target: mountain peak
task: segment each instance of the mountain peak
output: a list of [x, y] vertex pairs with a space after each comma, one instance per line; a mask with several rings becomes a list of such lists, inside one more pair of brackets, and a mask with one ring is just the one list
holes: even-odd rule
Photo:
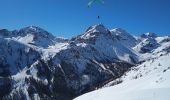
[[50, 33], [43, 29], [37, 26], [32, 26], [34, 25], [23, 28], [18, 31], [18, 35], [25, 36], [28, 34], [31, 34], [35, 36], [45, 37], [49, 37], [54, 38], [54, 36]]
[[0, 29], [0, 36], [3, 36], [4, 37], [9, 35], [10, 33], [11, 32], [6, 29]]
[[142, 38], [156, 38], [157, 36], [157, 34], [156, 33], [148, 32], [141, 35]]
[[37, 26], [34, 26], [32, 25], [21, 29], [20, 30], [20, 31], [24, 31], [28, 33], [35, 32], [48, 32], [43, 29]]
[[96, 25], [90, 26], [86, 31], [84, 34], [78, 36], [77, 38], [86, 39], [96, 38], [97, 37], [101, 35], [107, 35], [111, 32], [102, 24], [98, 24]]
[[91, 32], [89, 33], [94, 32], [92, 33], [97, 32], [104, 33], [108, 33], [108, 29], [102, 24], [98, 24], [93, 26], [92, 26], [88, 28], [86, 32]]

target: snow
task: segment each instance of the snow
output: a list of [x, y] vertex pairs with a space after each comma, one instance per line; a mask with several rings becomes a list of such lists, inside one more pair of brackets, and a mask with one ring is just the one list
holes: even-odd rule
[[102, 24], [97, 24], [99, 25], [96, 25], [89, 27], [89, 29], [85, 32], [89, 33], [93, 33], [97, 32], [104, 33], [108, 33], [107, 27], [106, 29]]
[[[5, 67], [5, 64], [9, 64], [10, 75], [14, 82], [14, 89], [11, 91], [16, 91], [20, 89], [27, 95], [27, 99], [30, 99], [27, 90], [29, 84], [25, 84], [25, 78], [32, 77], [37, 80], [42, 81], [46, 85], [50, 84], [45, 76], [37, 77], [38, 70], [36, 66], [38, 65], [40, 59], [45, 61], [52, 60], [53, 67], [50, 66], [50, 70], [55, 70], [56, 66], [60, 68], [64, 76], [67, 74], [61, 65], [62, 60], [66, 61], [76, 67], [76, 73], [80, 74], [81, 85], [83, 86], [88, 85], [92, 81], [91, 76], [82, 72], [86, 69], [88, 63], [91, 61], [99, 67], [97, 71], [101, 72], [100, 68], [101, 69], [112, 74], [114, 77], [114, 72], [108, 69], [106, 65], [99, 61], [105, 60], [116, 61], [122, 61], [134, 64], [139, 61], [143, 61], [142, 63], [138, 64], [133, 67], [121, 77], [107, 84], [100, 89], [83, 95], [79, 97], [75, 98], [75, 100], [114, 100], [112, 99], [119, 100], [170, 100], [170, 77], [170, 61], [169, 63], [170, 55], [170, 37], [167, 36], [163, 37], [157, 37], [157, 35], [153, 33], [147, 33], [140, 37], [136, 38], [132, 36], [127, 32], [120, 28], [116, 28], [110, 31], [106, 28], [102, 24], [92, 26], [82, 35], [77, 36], [78, 40], [70, 40], [62, 38], [56, 38], [51, 34], [44, 30], [38, 27], [34, 26], [27, 27], [20, 30], [11, 32], [6, 30], [2, 30], [3, 34], [0, 34], [0, 57], [1, 62]], [[145, 45], [149, 52], [141, 53], [139, 52]], [[116, 81], [121, 81], [122, 83], [112, 86]], [[35, 93], [34, 98], [39, 98], [39, 95]], [[76, 86], [73, 82], [68, 85], [72, 85]], [[149, 45], [151, 42], [154, 46], [153, 47]], [[4, 70], [0, 69], [0, 74]], [[51, 80], [53, 83], [53, 78]]]
[[165, 36], [161, 37], [157, 37], [156, 39], [158, 43], [159, 43], [164, 40], [167, 39], [169, 39], [170, 37], [168, 36]]
[[51, 46], [50, 46], [47, 48], [46, 49], [42, 49], [42, 53], [43, 53], [42, 55], [42, 59], [47, 59], [45, 60], [52, 58], [57, 54], [55, 53], [61, 52], [59, 51], [64, 50], [68, 48], [69, 44], [66, 42], [62, 43], [56, 43], [55, 45]]
[[87, 94], [83, 96], [85, 97], [73, 99], [76, 100], [169, 100], [170, 96], [170, 94], [169, 90], [170, 88], [152, 89], [142, 90], [137, 90], [130, 92], [124, 92], [112, 91], [117, 88], [109, 88], [104, 90], [102, 91], [104, 92], [98, 91], [97, 90], [94, 94], [96, 95], [89, 95]]
[[[113, 84], [113, 82], [108, 83], [105, 88], [100, 89], [95, 91], [90, 92], [83, 95], [74, 99], [75, 100], [105, 100], [103, 99], [110, 100], [114, 100], [112, 99], [119, 100], [170, 100], [170, 77], [169, 79], [170, 73], [170, 64], [169, 60], [170, 58], [170, 54], [165, 54], [162, 56], [157, 55], [159, 54], [151, 53], [153, 54], [148, 54], [148, 58], [149, 57], [145, 62], [134, 67], [128, 72], [119, 79], [120, 80], [123, 82], [119, 84], [109, 87], [107, 87]], [[162, 45], [162, 46], [152, 52], [155, 52], [161, 48], [165, 47], [165, 45]], [[145, 55], [144, 53], [143, 57]]]
[[24, 68], [24, 70], [20, 72], [15, 75], [12, 76], [12, 78], [16, 81], [18, 81], [24, 79], [25, 77], [29, 77], [30, 76], [26, 74], [26, 70]]
[[150, 32], [148, 32], [143, 34], [142, 33], [141, 38], [156, 38], [157, 36], [157, 34]]
[[[82, 34], [81, 38], [88, 39], [93, 39], [95, 43], [94, 46], [97, 50], [103, 54], [104, 54], [104, 56], [110, 57], [112, 59], [117, 59], [131, 63], [135, 63], [132, 61], [131, 62], [131, 58], [134, 58], [137, 62], [138, 60], [136, 53], [130, 48], [129, 47], [135, 44], [130, 44], [126, 45], [126, 44], [124, 45], [125, 40], [124, 42], [116, 38], [115, 39], [115, 34], [118, 34], [123, 37], [129, 39], [127, 38], [131, 38], [131, 41], [126, 40], [126, 43], [132, 43], [136, 42], [135, 38], [134, 38], [125, 31], [121, 29], [116, 29], [112, 30], [112, 33], [102, 25], [95, 25], [97, 26], [93, 26], [89, 28], [87, 32], [83, 35]], [[95, 36], [95, 37], [93, 36], [94, 34]], [[98, 33], [95, 32], [100, 32]]]
[[77, 46], [86, 47], [88, 45], [85, 43], [80, 43], [76, 44]]
[[119, 28], [115, 28], [111, 30], [110, 30], [113, 36], [117, 38], [118, 38], [119, 42], [123, 45], [130, 48], [135, 46], [138, 42], [137, 39], [136, 39], [131, 35], [123, 29]]

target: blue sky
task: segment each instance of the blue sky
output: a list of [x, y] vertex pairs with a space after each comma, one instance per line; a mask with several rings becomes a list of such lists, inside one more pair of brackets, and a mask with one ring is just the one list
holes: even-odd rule
[[[60, 36], [68, 38], [80, 34], [86, 30], [89, 26], [100, 23], [100, 22], [110, 29], [118, 27], [123, 28], [134, 35], [138, 35], [147, 32], [152, 32], [159, 33], [159, 35], [170, 35], [170, 0], [105, 0], [105, 5], [95, 5], [90, 8], [86, 7], [89, 0], [0, 0], [0, 28], [6, 28], [11, 30], [20, 28], [32, 25], [39, 26], [54, 34], [56, 36]], [[97, 15], [101, 15], [101, 20], [97, 20]]]

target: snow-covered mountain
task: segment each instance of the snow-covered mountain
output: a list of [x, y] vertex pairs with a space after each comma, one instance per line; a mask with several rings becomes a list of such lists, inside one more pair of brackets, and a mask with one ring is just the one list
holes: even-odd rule
[[[123, 29], [117, 28], [110, 30], [101, 24], [90, 27], [82, 34], [75, 37], [71, 39], [57, 38], [50, 33], [44, 30], [39, 27], [33, 26], [26, 27], [19, 30], [9, 31], [6, 29], [1, 29], [0, 32], [0, 93], [0, 99], [7, 100], [36, 100], [40, 99], [55, 100], [70, 100], [82, 94], [96, 89], [105, 86], [110, 86], [113, 81], [120, 79], [132, 68], [133, 69], [138, 63], [138, 67], [141, 68], [142, 64], [153, 58], [156, 59], [156, 57], [160, 59], [169, 51], [169, 47], [167, 47], [170, 39], [169, 37], [160, 37], [144, 34], [147, 36], [141, 36], [139, 40], [135, 38]], [[156, 44], [154, 48], [147, 44], [147, 41], [151, 42]], [[141, 50], [144, 48], [150, 50], [142, 53]], [[106, 84], [110, 81], [109, 85]]]
[[[127, 37], [129, 36], [130, 37], [134, 39], [134, 38], [127, 33], [128, 32], [122, 31], [121, 34], [118, 32], [120, 31], [116, 32], [120, 35], [119, 37], [115, 35], [116, 33], [113, 33], [103, 26], [104, 25], [98, 24], [100, 25], [95, 25], [88, 28], [88, 29], [84, 34], [79, 36], [74, 39], [71, 39], [76, 43], [86, 45], [91, 46], [97, 50], [99, 50], [101, 57], [104, 57], [113, 61], [116, 59], [118, 60], [125, 61], [130, 63], [134, 63], [138, 62], [138, 57], [133, 50], [130, 50], [132, 49], [128, 47], [131, 45], [124, 46], [122, 42], [123, 42], [120, 38], [122, 35], [123, 38], [123, 35]], [[129, 42], [133, 42], [135, 41], [126, 40]], [[123, 33], [124, 32], [126, 33]]]
[[139, 37], [142, 39], [143, 37], [144, 39], [147, 38], [156, 38], [157, 36], [157, 34], [156, 33], [148, 32], [143, 34]]
[[30, 27], [26, 27], [19, 30], [9, 31], [5, 29], [1, 30], [0, 31], [1, 34], [0, 35], [1, 37], [6, 38], [10, 38], [18, 41], [24, 43], [33, 45], [37, 46], [44, 47], [44, 48], [49, 46], [50, 45], [54, 45], [56, 41], [55, 42], [55, 37], [50, 33], [44, 30], [39, 27], [33, 26], [28, 26]]
[[[104, 85], [101, 89], [88, 93], [76, 98], [75, 100], [105, 100], [103, 99], [111, 100], [115, 99], [116, 100], [169, 100], [170, 98], [170, 83], [169, 85], [170, 79], [169, 77], [170, 73], [170, 61], [169, 63], [170, 55], [170, 37], [167, 36], [163, 37], [158, 37], [155, 35], [150, 37], [142, 35], [142, 41], [136, 46], [143, 46], [145, 45], [140, 45], [149, 38], [148, 42], [151, 42], [156, 44], [155, 47], [150, 50], [149, 51], [140, 53], [139, 55], [141, 59], [141, 62], [133, 67], [132, 67], [123, 75], [119, 78], [108, 83]], [[146, 47], [150, 49], [151, 46]], [[153, 41], [152, 39], [154, 39], [154, 42]]]
[[135, 46], [133, 48], [136, 52], [143, 53], [148, 53], [151, 52], [149, 53], [153, 52], [153, 50], [157, 49], [159, 47], [164, 43], [167, 42], [169, 42], [170, 37], [169, 36], [159, 37], [154, 33], [144, 33], [146, 34], [142, 34], [139, 38], [139, 40], [140, 42]]

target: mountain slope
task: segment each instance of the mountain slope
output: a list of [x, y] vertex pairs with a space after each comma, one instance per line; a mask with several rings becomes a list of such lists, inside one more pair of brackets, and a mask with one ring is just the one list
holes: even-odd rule
[[55, 41], [55, 37], [53, 35], [46, 31], [38, 27], [34, 26], [28, 26], [30, 27], [26, 27], [19, 30], [9, 31], [5, 29], [1, 30], [0, 31], [1, 34], [0, 35], [1, 37], [6, 38], [11, 38], [22, 43], [30, 44], [32, 45], [39, 46], [45, 48], [51, 45], [55, 45], [53, 44], [57, 41]]
[[[169, 63], [170, 55], [170, 43], [168, 37], [159, 37], [155, 40], [162, 45], [160, 46], [155, 49], [150, 53], [141, 54], [142, 57], [145, 57], [143, 62], [133, 67], [120, 78], [117, 79], [104, 86], [108, 88], [106, 88], [100, 89], [96, 91], [89, 93], [88, 93], [77, 98], [74, 100], [101, 100], [105, 99], [110, 100], [116, 99], [117, 100], [163, 100], [169, 100], [170, 98], [170, 84], [169, 86], [170, 78], [169, 79], [170, 71], [170, 61]], [[117, 85], [114, 84], [119, 84]], [[110, 87], [107, 86], [112, 86]]]
[[116, 28], [111, 30], [112, 36], [113, 34], [116, 38], [117, 36], [117, 38], [121, 43], [123, 45], [127, 47], [130, 47], [131, 48], [137, 45], [138, 43], [138, 39], [137, 41], [134, 37], [124, 30], [120, 28]]
[[[100, 25], [97, 25], [89, 27], [85, 34], [79, 36], [72, 40], [76, 41], [74, 42], [76, 43], [84, 43], [94, 47], [97, 50], [101, 50], [98, 52], [102, 52], [100, 53], [105, 54], [101, 57], [107, 56], [107, 58], [111, 57], [111, 60], [117, 59], [131, 63], [135, 63], [138, 62], [138, 58], [134, 51], [132, 50], [128, 47], [123, 45], [121, 40], [110, 31], [103, 26], [104, 25], [98, 24]], [[133, 37], [129, 35], [127, 35], [130, 37]], [[127, 42], [129, 42], [128, 40]]]
[[[99, 88], [119, 84], [107, 89], [106, 93], [101, 90], [101, 94], [105, 95], [109, 94], [108, 99], [112, 98], [111, 93], [113, 87], [113, 93], [119, 91], [117, 94], [122, 93], [125, 97], [135, 92], [137, 97], [139, 93], [144, 94], [144, 92], [152, 93], [158, 90], [143, 82], [144, 81], [155, 85], [155, 87], [161, 87], [160, 92], [163, 93], [168, 90], [163, 88], [169, 88], [168, 81], [169, 63], [165, 63], [169, 58], [170, 46], [169, 48], [170, 39], [168, 36], [164, 37], [159, 37], [154, 34], [148, 33], [141, 36], [138, 40], [136, 39], [123, 29], [118, 28], [111, 30], [111, 31], [101, 24], [90, 27], [82, 34], [70, 39], [57, 38], [48, 32], [36, 26], [31, 26], [23, 28], [19, 30], [9, 31], [5, 29], [0, 30], [0, 99], [5, 100], [35, 100], [39, 99], [56, 100], [70, 100], [80, 95]], [[127, 88], [127, 91], [123, 92], [121, 87]], [[88, 96], [92, 97], [95, 96], [94, 92]], [[148, 95], [149, 98], [153, 97], [152, 95]], [[143, 85], [147, 88], [142, 88]], [[140, 88], [137, 93], [137, 89]], [[104, 95], [102, 98], [106, 98]], [[93, 98], [96, 99], [101, 99], [99, 98]], [[128, 87], [132, 85], [133, 87]], [[145, 90], [149, 89], [149, 91]]]
[[[131, 67], [138, 62], [138, 56], [131, 48], [127, 47], [121, 43], [117, 37], [115, 36], [106, 28], [102, 24], [92, 26], [84, 33], [70, 40], [58, 38], [55, 37], [46, 31], [38, 27], [32, 26], [21, 29], [20, 30], [10, 31], [4, 29], [0, 30], [1, 42], [0, 56], [1, 54], [0, 64], [2, 65], [0, 68], [0, 81], [1, 85], [0, 90], [5, 90], [3, 89], [8, 88], [6, 91], [0, 91], [0, 98], [5, 100], [14, 99], [21, 100], [19, 99], [25, 100], [34, 99], [32, 100], [41, 99], [70, 100], [81, 94], [91, 91], [100, 86], [108, 80], [113, 80], [120, 77]], [[8, 73], [7, 76], [3, 73]]]

